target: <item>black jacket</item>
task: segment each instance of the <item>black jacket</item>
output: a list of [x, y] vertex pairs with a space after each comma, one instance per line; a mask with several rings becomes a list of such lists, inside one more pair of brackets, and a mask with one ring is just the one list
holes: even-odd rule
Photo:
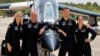
[[91, 38], [93, 41], [96, 36], [96, 32], [89, 28], [88, 28], [84, 25], [83, 24], [82, 29], [79, 29], [78, 27], [78, 23], [75, 30], [76, 40], [77, 38], [77, 43], [80, 44], [85, 43], [85, 39], [88, 38], [89, 38], [89, 33], [93, 34], [92, 35]]
[[39, 39], [39, 32], [40, 30], [43, 26], [43, 24], [39, 23], [35, 22], [37, 23], [32, 23], [30, 20], [29, 22], [25, 22], [22, 27], [23, 27], [22, 35], [23, 43], [24, 44], [25, 42], [25, 45], [29, 45], [29, 46], [33, 44], [36, 44], [37, 42], [38, 37]]
[[73, 42], [71, 43], [75, 42], [74, 31], [76, 24], [76, 22], [74, 20], [70, 19], [69, 18], [66, 22], [62, 17], [60, 20], [56, 22], [56, 27], [57, 25], [56, 29], [62, 29], [67, 35], [67, 37], [64, 37], [61, 33], [60, 35], [61, 39], [62, 39], [68, 42], [69, 43]]
[[19, 46], [20, 44], [20, 40], [22, 32], [22, 28], [20, 24], [19, 26], [14, 22], [12, 23], [10, 23], [8, 27], [8, 30], [7, 30], [5, 38], [7, 43], [9, 43], [13, 46]]

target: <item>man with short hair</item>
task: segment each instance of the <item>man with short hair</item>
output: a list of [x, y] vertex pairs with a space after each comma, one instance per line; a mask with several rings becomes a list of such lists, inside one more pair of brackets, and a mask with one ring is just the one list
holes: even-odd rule
[[30, 21], [23, 24], [23, 32], [22, 33], [23, 37], [22, 40], [23, 38], [22, 49], [22, 56], [29, 56], [29, 52], [31, 56], [38, 56], [37, 45], [37, 39], [39, 36], [39, 32], [42, 27], [42, 25], [37, 22], [37, 13], [34, 11], [33, 10], [30, 14]]
[[61, 33], [60, 36], [63, 40], [61, 43], [61, 46], [59, 51], [59, 55], [57, 56], [66, 56], [66, 52], [68, 52], [68, 56], [75, 56], [75, 54], [76, 42], [74, 34], [74, 30], [76, 25], [76, 22], [73, 20], [69, 18], [70, 13], [70, 9], [66, 8], [63, 8], [62, 13], [62, 18], [58, 21], [56, 25], [58, 26], [56, 27], [58, 27], [66, 33], [66, 36], [63, 36]]

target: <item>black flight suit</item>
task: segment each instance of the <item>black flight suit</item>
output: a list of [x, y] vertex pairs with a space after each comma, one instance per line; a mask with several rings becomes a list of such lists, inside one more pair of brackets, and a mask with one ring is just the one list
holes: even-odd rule
[[96, 36], [96, 32], [92, 30], [91, 29], [86, 27], [84, 24], [82, 27], [82, 29], [79, 29], [77, 24], [75, 31], [77, 42], [77, 48], [78, 52], [77, 53], [78, 55], [76, 56], [84, 56], [82, 55], [87, 56], [91, 56], [91, 50], [90, 43], [86, 43], [85, 40], [87, 38], [89, 38], [89, 33], [93, 34], [92, 35], [91, 38], [93, 41]]
[[67, 35], [65, 38], [61, 33], [60, 35], [61, 39], [63, 39], [62, 43], [61, 41], [61, 46], [59, 52], [59, 56], [65, 56], [66, 54], [66, 52], [68, 52], [68, 56], [75, 56], [75, 47], [76, 43], [74, 34], [74, 30], [76, 25], [76, 22], [74, 20], [70, 19], [69, 18], [66, 22], [64, 19], [65, 18], [61, 18], [58, 22], [56, 22], [57, 25], [56, 26], [63, 30]]
[[12, 47], [12, 52], [9, 52], [7, 48], [6, 52], [7, 50], [6, 55], [9, 56], [20, 56], [20, 40], [22, 32], [22, 28], [20, 24], [19, 26], [14, 22], [10, 24], [7, 31], [5, 39], [6, 39], [6, 43], [10, 43], [10, 44]]
[[31, 55], [32, 56], [38, 56], [37, 45], [37, 40], [39, 36], [39, 32], [43, 25], [39, 23], [33, 23], [30, 21], [28, 22], [23, 24], [23, 32], [22, 33], [23, 37], [22, 40], [23, 38], [22, 49], [22, 56], [29, 56], [29, 52]]

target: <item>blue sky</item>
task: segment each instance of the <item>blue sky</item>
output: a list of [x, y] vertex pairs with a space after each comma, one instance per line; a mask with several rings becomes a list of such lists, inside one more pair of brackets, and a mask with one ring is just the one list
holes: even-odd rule
[[69, 2], [78, 3], [82, 3], [91, 2], [93, 2], [91, 3], [96, 2], [100, 5], [100, 0], [56, 0], [59, 2]]

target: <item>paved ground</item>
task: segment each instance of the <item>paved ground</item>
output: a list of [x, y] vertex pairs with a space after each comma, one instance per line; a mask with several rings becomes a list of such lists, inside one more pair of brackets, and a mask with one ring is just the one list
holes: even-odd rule
[[[12, 17], [10, 17], [4, 18], [0, 17], [0, 44], [1, 46], [1, 41], [4, 39], [7, 28], [8, 25], [11, 21], [12, 23]], [[91, 44], [92, 48], [92, 52], [93, 56], [100, 56], [100, 36], [97, 36], [95, 40], [95, 42], [94, 40]], [[53, 53], [57, 56], [58, 52], [58, 50], [54, 52]], [[99, 24], [100, 26], [100, 21]], [[1, 55], [0, 54], [0, 56], [1, 56]]]

